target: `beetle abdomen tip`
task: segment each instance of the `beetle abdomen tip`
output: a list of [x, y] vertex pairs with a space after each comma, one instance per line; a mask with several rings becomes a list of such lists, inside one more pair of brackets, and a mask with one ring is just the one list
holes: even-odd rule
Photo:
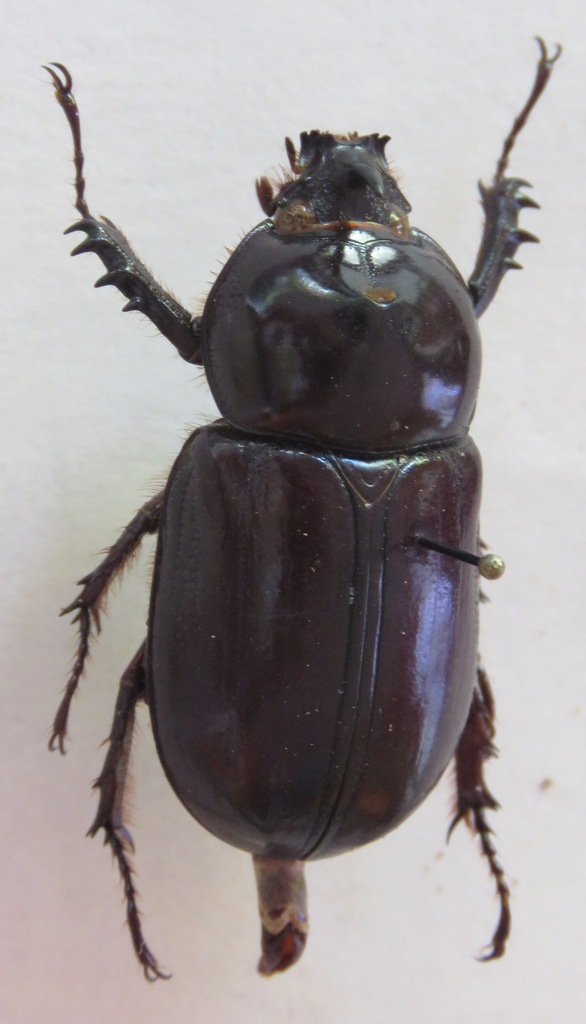
[[297, 962], [301, 956], [305, 947], [308, 932], [307, 895], [304, 874], [304, 863], [299, 860], [278, 859], [256, 855], [253, 859], [257, 883], [261, 924], [261, 956], [258, 966], [259, 973], [266, 976], [285, 970]]
[[297, 962], [303, 953], [307, 939], [307, 933], [299, 930], [293, 923], [289, 923], [278, 935], [271, 934], [263, 925], [261, 936], [261, 943], [262, 955], [258, 964], [258, 972], [262, 975], [267, 977], [277, 972], [285, 970]]

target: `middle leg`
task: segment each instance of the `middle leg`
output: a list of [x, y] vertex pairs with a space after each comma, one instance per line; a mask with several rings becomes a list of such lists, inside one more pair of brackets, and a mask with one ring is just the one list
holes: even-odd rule
[[113, 546], [107, 551], [106, 556], [96, 568], [78, 583], [84, 588], [74, 601], [61, 611], [61, 615], [75, 613], [73, 623], [78, 625], [78, 641], [74, 664], [54, 720], [49, 745], [50, 750], [58, 749], [64, 754], [69, 709], [85, 667], [92, 637], [101, 631], [101, 611], [109, 588], [114, 579], [119, 576], [137, 550], [144, 536], [156, 533], [159, 527], [162, 506], [165, 490], [148, 500], [129, 523]]
[[477, 683], [467, 721], [455, 754], [456, 783], [457, 787], [456, 813], [449, 827], [448, 838], [458, 823], [463, 819], [474, 834], [478, 836], [482, 853], [486, 858], [495, 883], [500, 904], [500, 914], [498, 924], [486, 953], [481, 959], [489, 960], [501, 957], [504, 953], [511, 926], [510, 893], [503, 868], [499, 862], [492, 840], [492, 831], [486, 819], [486, 810], [498, 810], [499, 805], [487, 787], [484, 777], [484, 766], [487, 760], [497, 755], [493, 740], [495, 733], [495, 704], [487, 675], [480, 662], [477, 669]]

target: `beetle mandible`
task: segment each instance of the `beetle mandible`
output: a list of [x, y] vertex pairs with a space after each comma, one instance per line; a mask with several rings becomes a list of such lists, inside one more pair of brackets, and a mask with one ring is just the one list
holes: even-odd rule
[[111, 220], [93, 217], [86, 202], [79, 115], [68, 70], [60, 63], [47, 67], [74, 137], [76, 207], [82, 218], [67, 230], [87, 235], [72, 253], [96, 252], [107, 269], [96, 285], [115, 285], [128, 300], [124, 309], [143, 312], [188, 362], [203, 367], [222, 418], [190, 435], [162, 491], [144, 504], [62, 614], [74, 613], [79, 632], [75, 662], [53, 725], [50, 748], [64, 750], [70, 703], [79, 683], [107, 590], [147, 534], [159, 534], [146, 639], [122, 676], [103, 769], [96, 783], [100, 802], [90, 835], [102, 829], [122, 875], [133, 947], [148, 980], [165, 977], [143, 937], [131, 864], [132, 840], [124, 822], [123, 807], [136, 704], [148, 703], [159, 756], [172, 787], [189, 812], [212, 833], [253, 855], [262, 925], [260, 972], [266, 975], [288, 968], [302, 954], [308, 930], [303, 862], [348, 850], [387, 834], [420, 804], [454, 758], [457, 792], [452, 829], [463, 818], [478, 837], [501, 903], [498, 924], [483, 960], [502, 956], [510, 929], [509, 891], [485, 815], [498, 807], [484, 780], [484, 764], [494, 753], [494, 699], [477, 655], [478, 575], [496, 579], [504, 568], [498, 556], [477, 554], [480, 458], [468, 433], [478, 390], [481, 357], [477, 319], [491, 302], [521, 243], [538, 240], [517, 224], [522, 208], [537, 206], [520, 179], [505, 176], [511, 150], [557, 61], [539, 38], [540, 56], [532, 91], [505, 140], [491, 186], [479, 185], [485, 226], [476, 263], [467, 285], [441, 246], [409, 223], [410, 207], [384, 159], [389, 136], [303, 132], [299, 151], [286, 139], [291, 173], [274, 186], [265, 176], [256, 183], [265, 219], [246, 236], [225, 263], [199, 316], [193, 316], [154, 280]]

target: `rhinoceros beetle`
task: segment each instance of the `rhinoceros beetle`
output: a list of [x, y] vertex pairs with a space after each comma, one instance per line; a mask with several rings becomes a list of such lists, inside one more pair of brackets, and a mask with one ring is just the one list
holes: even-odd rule
[[93, 217], [86, 202], [79, 117], [68, 70], [60, 63], [47, 67], [73, 134], [77, 222], [67, 230], [86, 234], [73, 253], [96, 252], [107, 269], [96, 285], [115, 285], [128, 300], [124, 308], [145, 314], [188, 362], [203, 367], [223, 418], [194, 432], [185, 444], [162, 491], [145, 503], [63, 613], [74, 613], [79, 632], [75, 663], [53, 725], [50, 746], [64, 752], [69, 706], [79, 683], [107, 590], [147, 534], [159, 534], [146, 639], [122, 676], [103, 769], [96, 783], [100, 804], [89, 834], [102, 830], [123, 878], [128, 923], [136, 955], [148, 980], [165, 976], [143, 938], [131, 861], [133, 843], [124, 822], [123, 805], [136, 705], [147, 702], [161, 763], [176, 794], [196, 820], [222, 840], [253, 854], [262, 926], [260, 972], [269, 975], [294, 963], [303, 952], [308, 928], [303, 862], [340, 853], [383, 836], [414, 812], [454, 758], [457, 795], [451, 830], [463, 819], [477, 836], [501, 901], [499, 921], [483, 960], [502, 956], [510, 929], [509, 891], [485, 813], [498, 807], [484, 780], [484, 764], [494, 753], [494, 699], [476, 651], [479, 577], [498, 578], [504, 567], [498, 556], [477, 553], [481, 460], [469, 434], [481, 369], [477, 319], [492, 300], [521, 243], [538, 240], [517, 224], [522, 208], [538, 206], [524, 191], [528, 183], [505, 175], [511, 150], [558, 59], [539, 39], [540, 57], [532, 91], [506, 138], [491, 186], [479, 185], [485, 224], [477, 261], [467, 284], [441, 246], [409, 223], [410, 208], [384, 158], [389, 136], [304, 132], [299, 150], [285, 140], [291, 171], [276, 185], [263, 176], [256, 184], [265, 219], [240, 242], [219, 273], [200, 316], [193, 316], [155, 281], [111, 220]]

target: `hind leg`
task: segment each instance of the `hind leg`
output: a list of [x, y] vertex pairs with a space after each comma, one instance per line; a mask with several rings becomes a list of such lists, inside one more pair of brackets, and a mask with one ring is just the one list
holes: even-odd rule
[[499, 806], [487, 787], [484, 777], [484, 765], [487, 760], [497, 754], [493, 741], [495, 733], [495, 705], [487, 675], [480, 663], [477, 670], [477, 681], [468, 718], [455, 754], [455, 769], [457, 789], [456, 813], [450, 825], [448, 837], [459, 822], [463, 819], [474, 834], [478, 836], [482, 853], [486, 858], [495, 883], [500, 904], [500, 914], [498, 923], [487, 952], [481, 959], [488, 960], [503, 956], [511, 927], [510, 892], [491, 837], [493, 833], [486, 819], [486, 810], [497, 810]]
[[132, 838], [124, 822], [124, 803], [136, 707], [137, 702], [145, 697], [145, 640], [123, 674], [120, 683], [111, 731], [107, 741], [108, 749], [101, 773], [94, 784], [100, 795], [97, 813], [88, 835], [93, 836], [102, 828], [104, 832], [104, 843], [109, 846], [117, 863], [123, 883], [126, 903], [126, 915], [134, 950], [147, 979], [151, 981], [169, 977], [161, 971], [143, 936], [137, 902], [137, 894], [134, 883], [134, 875], [130, 857], [135, 850]]

